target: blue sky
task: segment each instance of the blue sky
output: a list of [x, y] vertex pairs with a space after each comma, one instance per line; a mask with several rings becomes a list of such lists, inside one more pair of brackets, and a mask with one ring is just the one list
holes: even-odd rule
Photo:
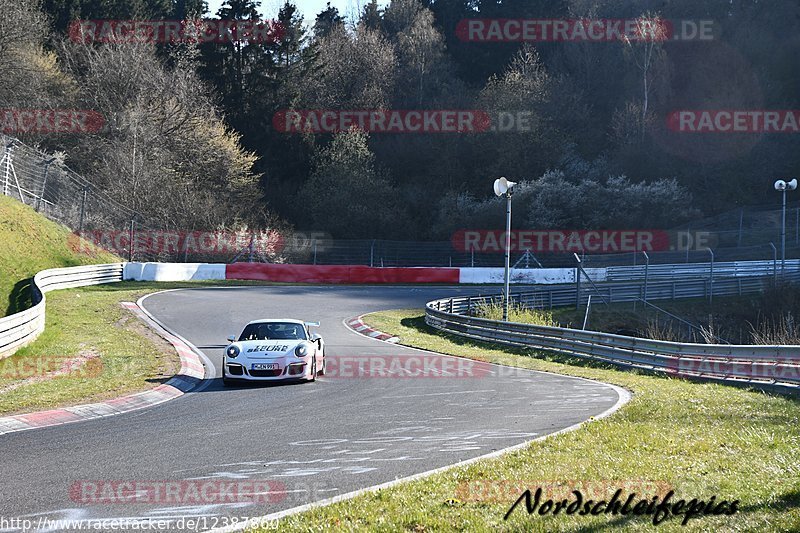
[[[303, 14], [307, 24], [311, 25], [316, 14], [325, 9], [328, 0], [295, 0], [294, 3]], [[330, 0], [331, 5], [339, 9], [340, 13], [344, 16], [354, 16], [361, 11], [362, 6], [366, 4], [369, 0]], [[266, 18], [272, 18], [276, 16], [280, 7], [284, 4], [284, 0], [261, 0], [261, 14]], [[207, 0], [211, 14], [214, 15], [225, 0]], [[379, 5], [384, 6], [388, 4], [388, 0], [379, 0]]]

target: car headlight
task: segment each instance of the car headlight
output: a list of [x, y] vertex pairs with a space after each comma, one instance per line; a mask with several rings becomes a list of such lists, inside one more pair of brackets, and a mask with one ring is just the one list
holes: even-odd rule
[[304, 357], [308, 355], [309, 353], [309, 347], [305, 344], [303, 343], [298, 345], [295, 349], [295, 355], [298, 357]]
[[239, 355], [240, 351], [239, 347], [238, 347], [234, 345], [230, 345], [226, 350], [226, 355], [230, 358], [235, 358]]

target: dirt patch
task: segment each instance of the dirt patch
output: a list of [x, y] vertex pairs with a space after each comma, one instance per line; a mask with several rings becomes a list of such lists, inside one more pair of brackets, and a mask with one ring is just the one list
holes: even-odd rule
[[80, 350], [79, 355], [72, 357], [43, 357], [25, 358], [8, 362], [3, 370], [7, 377], [11, 373], [19, 379], [0, 388], [0, 394], [4, 394], [19, 388], [55, 379], [67, 377], [96, 377], [102, 373], [102, 363], [99, 352], [93, 348]]

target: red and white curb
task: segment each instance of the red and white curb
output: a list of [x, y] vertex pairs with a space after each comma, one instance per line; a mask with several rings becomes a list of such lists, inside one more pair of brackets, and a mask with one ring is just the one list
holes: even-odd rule
[[180, 356], [181, 366], [179, 373], [167, 382], [147, 391], [132, 394], [98, 403], [80, 405], [32, 413], [0, 417], [0, 435], [10, 433], [96, 419], [125, 413], [157, 405], [178, 397], [195, 388], [204, 379], [205, 370], [197, 353], [185, 342], [167, 331], [148, 317], [135, 303], [123, 302], [122, 306], [129, 310], [146, 323], [157, 333], [173, 345]]
[[400, 339], [399, 338], [376, 330], [364, 324], [362, 320], [363, 315], [359, 316], [345, 321], [345, 325], [357, 333], [372, 338], [392, 343], [398, 343]]

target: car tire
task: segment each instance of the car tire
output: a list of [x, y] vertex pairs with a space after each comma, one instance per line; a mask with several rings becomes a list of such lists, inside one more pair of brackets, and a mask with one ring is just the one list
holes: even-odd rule
[[323, 353], [322, 360], [322, 367], [320, 371], [318, 373], [319, 376], [324, 376], [326, 371], [326, 359]]

